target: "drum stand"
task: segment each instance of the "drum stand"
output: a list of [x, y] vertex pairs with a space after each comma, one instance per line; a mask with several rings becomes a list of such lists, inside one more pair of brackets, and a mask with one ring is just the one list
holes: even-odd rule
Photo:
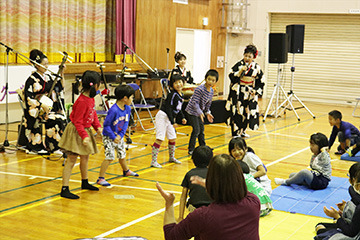
[[[284, 112], [287, 110], [293, 110], [298, 119], [299, 122], [300, 120], [300, 119], [295, 109], [304, 108], [305, 108], [314, 119], [316, 118], [315, 116], [296, 95], [293, 90], [294, 75], [295, 69], [295, 54], [293, 53], [292, 63], [291, 72], [291, 77], [290, 90], [288, 93], [288, 100], [285, 100], [284, 103], [283, 101], [279, 107], [280, 108], [288, 101], [288, 103], [285, 108]], [[301, 104], [301, 107], [295, 108], [292, 105], [292, 101], [293, 97]], [[289, 104], [290, 106], [291, 104], [292, 108], [288, 108]]]
[[[287, 96], [287, 95], [283, 87], [281, 86], [280, 81], [280, 76], [281, 70], [280, 63], [278, 64], [277, 77], [277, 83], [273, 86], [275, 86], [273, 91], [269, 102], [265, 113], [264, 116], [263, 121], [264, 123], [268, 115], [268, 113], [272, 105], [272, 103], [276, 94], [276, 98], [275, 109], [270, 115], [275, 117], [275, 118], [279, 117], [280, 113], [279, 115], [278, 110], [281, 108], [284, 103], [288, 102], [298, 119], [300, 121], [299, 117], [296, 112], [292, 104], [292, 103]], [[285, 98], [284, 102], [279, 106], [279, 98], [280, 90], [281, 90]]]

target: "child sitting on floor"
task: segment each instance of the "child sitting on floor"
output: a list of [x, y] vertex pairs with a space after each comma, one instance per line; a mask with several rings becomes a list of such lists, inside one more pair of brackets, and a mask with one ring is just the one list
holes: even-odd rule
[[272, 210], [273, 209], [272, 202], [269, 195], [268, 194], [258, 181], [254, 179], [254, 177], [250, 174], [250, 170], [248, 165], [243, 161], [238, 161], [243, 171], [244, 176], [248, 191], [256, 195], [259, 199], [261, 203], [260, 216], [261, 217], [268, 215]]
[[[338, 210], [332, 207], [329, 209], [324, 206], [324, 211], [327, 216], [334, 218], [335, 222], [333, 223], [321, 223], [317, 224], [315, 228], [317, 233], [316, 240], [327, 239], [338, 239], [336, 240], [345, 239], [358, 239], [360, 230], [360, 163], [355, 163], [350, 167], [348, 177], [349, 175], [349, 181], [351, 185], [349, 188], [349, 193], [351, 197], [351, 201], [345, 202], [343, 199], [342, 203], [337, 204]], [[351, 237], [356, 237], [357, 238], [348, 238]]]
[[250, 169], [250, 173], [255, 179], [259, 181], [259, 182], [268, 194], [270, 196], [272, 192], [271, 183], [271, 181], [266, 174], [266, 169], [260, 158], [256, 155], [254, 154], [253, 150], [249, 151], [246, 144], [245, 140], [240, 137], [237, 137], [230, 140], [229, 145], [229, 152], [231, 156], [235, 158], [239, 163], [239, 161], [243, 161], [248, 165]]
[[[193, 162], [196, 167], [187, 172], [183, 180], [181, 185], [183, 188], [182, 193], [180, 198], [179, 215], [178, 222], [184, 219], [185, 202], [190, 213], [191, 212], [200, 207], [204, 206], [208, 206], [212, 201], [209, 197], [207, 193], [205, 188], [199, 185], [191, 183], [190, 178], [193, 176], [199, 176], [203, 178], [206, 178], [209, 163], [213, 156], [213, 150], [208, 146], [197, 146], [194, 151], [192, 157]], [[189, 199], [186, 204], [186, 200], [189, 194]]]
[[310, 140], [310, 149], [313, 154], [311, 158], [310, 163], [311, 170], [304, 169], [296, 173], [291, 173], [288, 179], [275, 178], [274, 180], [277, 185], [283, 184], [288, 185], [294, 184], [305, 185], [314, 190], [325, 189], [328, 185], [331, 180], [331, 173], [332, 173], [330, 156], [328, 152], [328, 139], [324, 134], [320, 133], [316, 133], [311, 135]]

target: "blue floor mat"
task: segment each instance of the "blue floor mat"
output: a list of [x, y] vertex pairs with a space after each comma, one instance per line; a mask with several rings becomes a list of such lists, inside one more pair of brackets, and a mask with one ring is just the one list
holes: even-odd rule
[[294, 213], [299, 213], [316, 216], [323, 217], [327, 217], [323, 211], [323, 207], [325, 206], [329, 209], [331, 205], [336, 208], [336, 203], [340, 203], [343, 200], [347, 201], [351, 199], [348, 192], [348, 187], [350, 186], [349, 182], [347, 178], [332, 177], [330, 182], [327, 188], [322, 190], [313, 190], [301, 185], [294, 184], [290, 186], [281, 185], [273, 190], [271, 197], [273, 204], [274, 209]]
[[360, 152], [359, 152], [354, 156], [350, 157], [348, 153], [343, 153], [345, 154], [341, 155], [340, 159], [342, 160], [353, 161], [360, 162]]

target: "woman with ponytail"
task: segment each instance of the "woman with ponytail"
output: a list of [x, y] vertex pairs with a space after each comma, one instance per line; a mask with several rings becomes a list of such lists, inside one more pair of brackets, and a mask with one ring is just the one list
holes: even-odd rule
[[194, 81], [192, 76], [190, 70], [186, 69], [185, 64], [186, 66], [186, 57], [183, 53], [179, 52], [176, 52], [174, 57], [175, 61], [177, 64], [173, 70], [171, 72], [169, 76], [169, 80], [170, 80], [172, 75], [177, 74], [181, 75], [185, 83], [192, 84], [194, 84], [193, 80]]
[[78, 156], [80, 156], [80, 168], [82, 180], [81, 188], [96, 191], [100, 190], [98, 188], [88, 183], [88, 163], [89, 155], [97, 153], [98, 151], [96, 144], [96, 140], [91, 130], [91, 126], [96, 130], [99, 135], [101, 135], [102, 129], [95, 110], [95, 102], [94, 98], [99, 87], [100, 81], [100, 76], [97, 72], [91, 71], [85, 71], [82, 77], [82, 92], [74, 104], [70, 117], [71, 122], [67, 126], [61, 139], [58, 145], [69, 155], [63, 170], [63, 178], [62, 182], [63, 184], [60, 195], [63, 197], [71, 199], [78, 199], [79, 197], [69, 191], [69, 182], [71, 173]]

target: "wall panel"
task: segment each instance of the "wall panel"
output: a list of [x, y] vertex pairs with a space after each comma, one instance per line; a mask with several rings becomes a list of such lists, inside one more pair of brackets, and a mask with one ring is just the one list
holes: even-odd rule
[[[198, 29], [205, 29], [212, 30], [211, 61], [211, 67], [219, 71], [220, 77], [217, 85], [219, 92], [223, 91], [223, 80], [224, 68], [216, 69], [216, 60], [217, 56], [225, 56], [225, 51], [226, 37], [225, 30], [221, 28], [221, 1], [211, 0], [189, 0], [189, 5], [173, 3], [172, 0], [137, 0], [136, 44], [136, 53], [153, 68], [165, 69], [167, 60], [166, 55], [166, 48], [170, 48], [169, 64], [169, 68], [173, 68], [175, 63], [173, 58], [175, 53], [176, 27]], [[206, 17], [210, 20], [208, 26], [202, 26], [202, 17]]]

